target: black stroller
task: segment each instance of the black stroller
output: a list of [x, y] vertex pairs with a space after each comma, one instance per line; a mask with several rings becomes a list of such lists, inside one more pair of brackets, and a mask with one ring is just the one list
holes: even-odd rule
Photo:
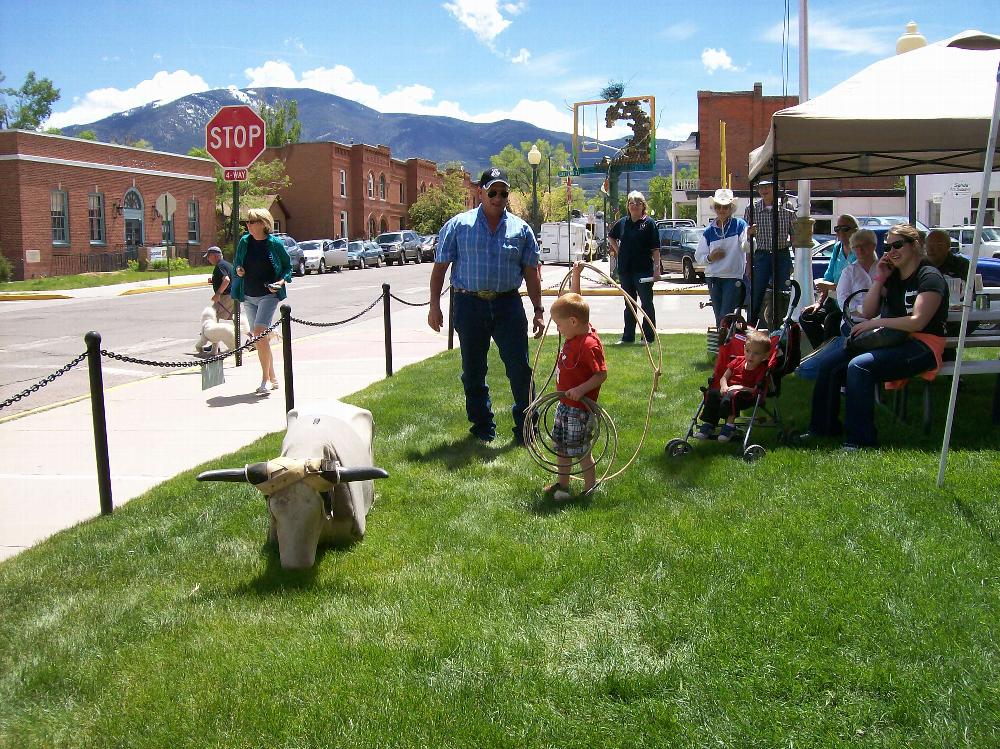
[[[736, 417], [737, 434], [743, 433], [742, 455], [746, 461], [753, 462], [766, 454], [765, 447], [752, 442], [753, 429], [762, 427], [779, 429], [779, 442], [787, 438], [787, 431], [781, 422], [777, 401], [782, 378], [796, 369], [801, 361], [801, 327], [790, 319], [800, 297], [800, 286], [791, 280], [793, 299], [780, 326], [770, 333], [771, 348], [764, 379], [750, 394], [753, 405], [750, 415]], [[706, 386], [700, 388], [703, 396], [684, 437], [670, 440], [664, 450], [670, 457], [679, 458], [692, 452], [693, 448], [691, 440], [704, 407], [708, 391], [719, 387], [719, 381], [733, 359], [743, 354], [748, 324], [739, 307], [736, 312], [725, 316], [720, 323], [718, 333], [719, 343], [715, 366]], [[765, 403], [769, 397], [773, 399], [770, 406]]]

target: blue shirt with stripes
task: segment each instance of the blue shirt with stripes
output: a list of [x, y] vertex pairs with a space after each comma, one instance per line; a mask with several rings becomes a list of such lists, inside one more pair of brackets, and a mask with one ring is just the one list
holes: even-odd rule
[[539, 249], [533, 232], [528, 224], [505, 209], [495, 232], [491, 231], [481, 206], [457, 215], [448, 221], [439, 233], [435, 262], [452, 264], [452, 283], [455, 287], [473, 291], [491, 291], [502, 292], [520, 288], [523, 278], [523, 266], [537, 267], [539, 263]]

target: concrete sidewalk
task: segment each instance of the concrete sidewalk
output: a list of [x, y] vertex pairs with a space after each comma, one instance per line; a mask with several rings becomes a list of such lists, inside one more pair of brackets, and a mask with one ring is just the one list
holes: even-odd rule
[[[284, 389], [262, 398], [251, 393], [261, 381], [257, 356], [250, 354], [238, 369], [230, 357], [224, 361], [225, 384], [202, 391], [200, 368], [176, 370], [105, 391], [113, 501], [117, 507], [159, 483], [204, 462], [236, 450], [265, 435], [285, 430]], [[7, 558], [57, 532], [100, 513], [90, 400], [86, 399], [0, 424], [0, 478], [5, 486], [0, 499], [0, 560]], [[295, 403], [311, 405], [349, 395], [385, 377], [383, 326], [380, 318], [293, 339]], [[447, 333], [436, 334], [426, 326], [426, 308], [412, 308], [411, 313], [393, 315], [393, 363], [394, 371], [447, 349]], [[276, 370], [282, 380], [280, 345], [275, 344]]]

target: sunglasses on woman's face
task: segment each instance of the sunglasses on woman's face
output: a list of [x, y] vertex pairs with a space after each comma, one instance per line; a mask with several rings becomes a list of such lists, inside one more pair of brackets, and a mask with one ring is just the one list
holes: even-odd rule
[[262, 223], [262, 221], [258, 219], [253, 219], [255, 220], [249, 220], [245, 223], [249, 226], [250, 225]]
[[851, 231], [855, 230], [856, 227], [848, 225], [839, 225], [834, 227], [834, 231], [839, 233], [840, 232], [844, 232]]
[[500, 195], [501, 198], [506, 199], [509, 197], [509, 193], [506, 191], [490, 190], [488, 193], [488, 198], [492, 199]]
[[912, 240], [908, 239], [902, 239], [892, 242], [886, 242], [886, 246], [894, 250], [900, 250], [904, 245], [912, 243]]

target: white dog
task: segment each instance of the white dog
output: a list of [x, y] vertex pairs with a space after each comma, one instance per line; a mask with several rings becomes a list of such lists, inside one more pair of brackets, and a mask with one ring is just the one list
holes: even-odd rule
[[[209, 305], [201, 313], [201, 331], [200, 336], [195, 345], [195, 352], [199, 354], [206, 353], [206, 347], [211, 344], [211, 356], [220, 353], [220, 346], [224, 344], [227, 350], [232, 350], [236, 347], [233, 320], [219, 321], [213, 305]], [[241, 329], [244, 335], [248, 335], [248, 329], [245, 320], [241, 315]]]

